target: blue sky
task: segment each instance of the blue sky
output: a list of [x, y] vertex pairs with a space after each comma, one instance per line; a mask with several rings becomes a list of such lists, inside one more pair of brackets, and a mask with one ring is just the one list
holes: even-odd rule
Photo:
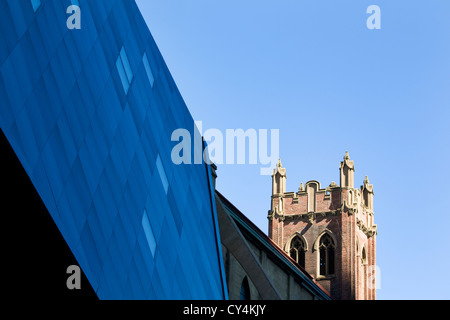
[[[361, 186], [366, 175], [374, 186], [375, 222], [378, 226], [377, 247], [377, 261], [381, 274], [381, 287], [377, 292], [377, 299], [449, 299], [450, 235], [448, 229], [450, 222], [447, 185], [450, 181], [450, 151], [448, 139], [450, 135], [450, 1], [436, 0], [425, 1], [295, 0], [239, 0], [136, 0], [185, 101], [195, 120], [203, 121], [203, 129], [280, 129], [280, 154], [283, 166], [287, 168], [287, 191], [297, 191], [300, 183], [315, 179], [327, 186], [333, 181], [339, 184], [339, 164], [347, 150], [355, 164], [355, 187]], [[267, 233], [267, 213], [270, 208], [271, 176], [260, 176], [260, 165], [224, 165], [218, 167], [217, 189], [263, 230]], [[381, 30], [370, 30], [366, 27], [367, 7], [374, 4], [381, 8]]]

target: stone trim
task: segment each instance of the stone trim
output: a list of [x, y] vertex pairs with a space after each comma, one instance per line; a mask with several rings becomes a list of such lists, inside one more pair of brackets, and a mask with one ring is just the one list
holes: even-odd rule
[[359, 219], [357, 219], [357, 225], [360, 230], [369, 238], [375, 235], [377, 235], [377, 226], [375, 225], [374, 224], [372, 228], [369, 228], [365, 225], [363, 221]]
[[330, 280], [336, 278], [336, 275], [334, 274], [332, 275], [327, 275], [329, 276], [321, 275], [320, 275], [315, 278], [317, 281], [326, 280]]
[[318, 218], [324, 218], [332, 216], [336, 216], [340, 214], [341, 213], [339, 209], [337, 210], [326, 211], [320, 212], [311, 212], [303, 214], [284, 215], [286, 219], [288, 219], [292, 220], [296, 219], [303, 220], [307, 220], [311, 223], [317, 219]]
[[[294, 200], [299, 197], [302, 196], [306, 196], [307, 192], [302, 183], [301, 186], [297, 192], [293, 192], [293, 191], [281, 193], [276, 193], [272, 194], [271, 198], [294, 198]], [[325, 193], [330, 192], [330, 196], [333, 191], [339, 190], [342, 188], [333, 181], [328, 187], [324, 188], [320, 188], [320, 182], [315, 180], [311, 180], [306, 183], [306, 185], [311, 182], [317, 183], [318, 187], [318, 188], [315, 193]], [[345, 187], [341, 189], [355, 189], [353, 188]]]
[[304, 242], [305, 248], [304, 247], [305, 252], [307, 252], [309, 248], [309, 246], [307, 240], [303, 235], [298, 232], [294, 232], [287, 240], [285, 244], [284, 252], [289, 253], [291, 244], [291, 241], [297, 236]]
[[307, 220], [311, 223], [319, 217], [323, 218], [331, 216], [336, 216], [341, 214], [341, 209], [337, 209], [335, 210], [326, 211], [320, 212], [312, 212], [301, 214], [290, 214], [288, 215], [280, 214], [279, 215], [278, 210], [271, 211], [273, 210], [269, 210], [268, 215], [268, 219], [271, 220], [274, 218], [281, 220], [279, 221], [290, 220], [298, 219], [301, 220]]

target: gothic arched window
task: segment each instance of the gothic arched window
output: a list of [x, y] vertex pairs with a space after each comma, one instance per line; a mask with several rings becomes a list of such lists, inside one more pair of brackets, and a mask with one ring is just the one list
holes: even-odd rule
[[320, 259], [319, 263], [320, 269], [320, 275], [325, 276], [329, 276], [335, 274], [335, 244], [333, 240], [329, 234], [325, 233], [321, 238], [319, 244], [319, 249]]
[[290, 249], [290, 255], [298, 264], [304, 268], [305, 268], [305, 252], [306, 250], [304, 241], [298, 236], [296, 236], [291, 240]]
[[250, 300], [250, 290], [248, 281], [247, 277], [244, 277], [244, 278], [241, 285], [240, 292], [240, 300]]
[[361, 261], [363, 265], [367, 264], [367, 256], [365, 247], [364, 246], [362, 250]]

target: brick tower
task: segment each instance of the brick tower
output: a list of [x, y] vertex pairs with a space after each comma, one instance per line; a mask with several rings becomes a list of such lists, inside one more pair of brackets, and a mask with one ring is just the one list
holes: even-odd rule
[[286, 192], [286, 171], [279, 160], [272, 176], [272, 186], [271, 209], [268, 216], [269, 222], [269, 237], [303, 267], [336, 299], [347, 299], [372, 300], [376, 298], [375, 282], [376, 258], [376, 240], [377, 228], [374, 223], [373, 202], [373, 187], [366, 176], [361, 188], [354, 188], [354, 163], [346, 152], [344, 159], [340, 164], [340, 186], [333, 182], [326, 188], [322, 188], [318, 181], [308, 181], [305, 185], [301, 182], [298, 192]]

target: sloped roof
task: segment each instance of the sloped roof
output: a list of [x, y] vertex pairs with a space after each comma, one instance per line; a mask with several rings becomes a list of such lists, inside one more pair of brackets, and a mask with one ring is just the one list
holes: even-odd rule
[[240, 229], [244, 230], [247, 234], [251, 236], [253, 240], [257, 242], [264, 247], [276, 258], [278, 262], [284, 264], [285, 267], [290, 269], [302, 279], [304, 283], [310, 290], [328, 300], [332, 298], [330, 294], [301, 266], [274, 242], [250, 220], [238, 209], [219, 192], [216, 190], [216, 194], [230, 215], [237, 224]]

